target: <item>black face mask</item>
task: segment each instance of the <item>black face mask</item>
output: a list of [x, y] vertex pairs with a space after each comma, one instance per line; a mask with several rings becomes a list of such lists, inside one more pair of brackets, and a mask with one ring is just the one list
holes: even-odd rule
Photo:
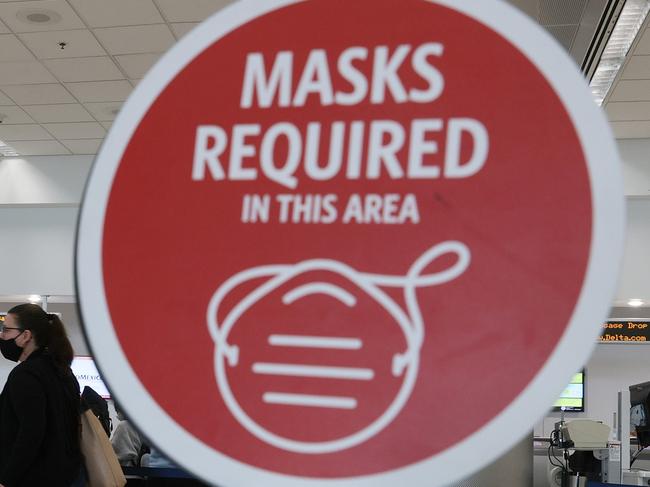
[[23, 352], [23, 348], [17, 345], [15, 341], [17, 337], [15, 337], [12, 339], [4, 340], [0, 339], [0, 353], [7, 359], [14, 362], [17, 362]]

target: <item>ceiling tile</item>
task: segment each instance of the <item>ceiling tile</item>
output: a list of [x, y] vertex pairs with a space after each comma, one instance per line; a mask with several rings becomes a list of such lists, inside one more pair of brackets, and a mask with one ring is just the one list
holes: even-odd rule
[[90, 27], [104, 27], [115, 26], [136, 25], [160, 23], [164, 22], [157, 9], [151, 0], [68, 0], [79, 14], [86, 22]]
[[2, 92], [0, 92], [0, 105], [7, 105], [14, 104], [14, 100], [11, 99]]
[[13, 99], [16, 104], [23, 105], [51, 104], [66, 103], [73, 103], [77, 100], [60, 84], [35, 84], [33, 85], [17, 85], [2, 87], [2, 90]]
[[108, 103], [86, 103], [85, 106], [88, 111], [93, 115], [96, 120], [101, 121], [113, 121], [118, 114], [123, 102], [110, 102]]
[[544, 27], [566, 50], [570, 52], [574, 42], [574, 40], [579, 29], [579, 25], [575, 24], [570, 25], [548, 25]]
[[44, 63], [54, 74], [60, 80], [64, 82], [98, 81], [123, 79], [124, 77], [117, 67], [109, 57], [91, 57], [87, 58], [53, 59], [43, 61]]
[[650, 56], [644, 56], [634, 55], [628, 58], [621, 76], [621, 79], [650, 79]]
[[[18, 34], [20, 38], [27, 46], [39, 59], [58, 58], [99, 56], [104, 56], [107, 54], [89, 30], [73, 30], [69, 31], [43, 32]], [[64, 48], [61, 48], [61, 43], [65, 43]]]
[[16, 124], [34, 123], [34, 119], [33, 121], [26, 112], [19, 107], [14, 105], [15, 106], [0, 106], [0, 121], [3, 125]]
[[80, 102], [106, 102], [125, 101], [133, 89], [128, 80], [118, 80], [116, 81], [101, 81], [91, 82], [67, 83], [66, 86]]
[[7, 61], [16, 61], [33, 60], [34, 56], [30, 52], [20, 41], [14, 34], [5, 34], [0, 36], [0, 62]]
[[111, 127], [113, 123], [112, 121], [105, 121], [101, 122], [101, 124], [105, 129], [110, 130]]
[[582, 18], [587, 0], [563, 0], [559, 1], [555, 0], [544, 0], [539, 1], [538, 18], [539, 22], [544, 25], [578, 24]]
[[61, 122], [76, 122], [93, 121], [92, 116], [79, 104], [57, 104], [53, 105], [40, 105], [24, 106], [25, 110], [39, 123]]
[[103, 139], [79, 139], [77, 140], [60, 140], [73, 154], [96, 154], [98, 151]]
[[38, 1], [26, 1], [18, 2], [0, 3], [0, 17], [4, 23], [16, 33], [61, 30], [77, 29], [85, 27], [81, 20], [70, 7], [65, 0], [40, 0]]
[[610, 121], [637, 121], [650, 120], [650, 102], [609, 102], [605, 108]]
[[233, 2], [230, 0], [156, 0], [156, 2], [169, 22], [200, 22], [216, 11]]
[[27, 84], [57, 82], [56, 80], [48, 70], [38, 61], [21, 61], [19, 62], [6, 62], [2, 63], [0, 71], [0, 85], [6, 85]]
[[166, 24], [157, 24], [155, 25], [106, 28], [100, 29], [95, 29], [94, 32], [102, 44], [111, 55], [126, 54], [160, 52], [165, 51], [175, 43], [175, 39]]
[[0, 34], [9, 33], [10, 33], [10, 31], [1, 21], [0, 23]]
[[650, 55], [650, 29], [646, 28], [645, 32], [644, 32], [635, 48], [634, 53], [638, 55]]
[[0, 126], [0, 140], [9, 142], [27, 140], [45, 140], [52, 139], [52, 137], [42, 126], [35, 124], [29, 125], [14, 125]]
[[57, 123], [45, 124], [44, 126], [52, 135], [58, 139], [66, 139], [70, 140], [85, 139], [95, 139], [104, 137], [106, 133], [105, 129], [97, 122], [88, 122], [84, 123]]
[[12, 142], [11, 146], [19, 153], [22, 155], [57, 155], [70, 154], [69, 150], [59, 142], [52, 140], [39, 140], [37, 141], [30, 141]]
[[615, 102], [616, 101], [650, 101], [650, 80], [620, 80], [615, 86], [609, 101]]
[[174, 23], [170, 24], [172, 30], [177, 39], [181, 38], [196, 26], [199, 24], [196, 22], [188, 22], [186, 23]]
[[157, 60], [160, 56], [160, 54], [134, 54], [130, 55], [123, 55], [115, 57], [122, 68], [130, 79], [138, 79], [142, 78]]
[[618, 139], [641, 138], [650, 138], [650, 121], [636, 121], [632, 122], [626, 121], [620, 122], [609, 122], [612, 128], [615, 136]]

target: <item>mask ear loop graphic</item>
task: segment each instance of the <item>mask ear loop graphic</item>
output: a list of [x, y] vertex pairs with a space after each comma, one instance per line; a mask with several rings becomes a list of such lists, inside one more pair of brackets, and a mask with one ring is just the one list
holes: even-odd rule
[[[272, 446], [289, 451], [306, 454], [317, 454], [333, 452], [353, 447], [370, 439], [391, 423], [403, 408], [413, 389], [418, 374], [420, 349], [424, 338], [424, 325], [416, 294], [416, 288], [434, 286], [448, 282], [460, 276], [470, 264], [470, 252], [466, 245], [457, 241], [446, 241], [431, 247], [414, 261], [405, 276], [362, 273], [338, 261], [326, 259], [307, 260], [291, 265], [272, 265], [250, 268], [233, 275], [218, 288], [209, 303], [206, 316], [209, 330], [216, 347], [214, 365], [218, 388], [227, 407], [239, 423], [254, 436]], [[241, 315], [258, 301], [294, 277], [310, 271], [328, 271], [344, 276], [375, 300], [397, 323], [403, 331], [407, 344], [406, 352], [393, 356], [392, 369], [393, 376], [403, 376], [403, 382], [397, 394], [384, 413], [370, 424], [345, 437], [334, 440], [315, 442], [296, 441], [273, 433], [254, 421], [241, 407], [230, 388], [226, 371], [226, 364], [232, 367], [237, 365], [239, 357], [239, 347], [227, 343], [228, 334]], [[222, 300], [234, 289], [247, 281], [265, 277], [269, 278], [236, 304], [226, 315], [220, 325], [217, 318]], [[456, 262], [447, 269], [430, 274], [422, 274], [425, 268], [441, 256], [453, 252], [457, 258]], [[406, 312], [379, 287], [403, 287], [406, 306]]]
[[[465, 272], [471, 261], [471, 255], [467, 246], [460, 241], [446, 241], [432, 247], [414, 261], [405, 277], [397, 276], [389, 276], [374, 274], [365, 274], [366, 278], [374, 284], [383, 287], [394, 287], [403, 288], [407, 310], [413, 330], [414, 346], [410, 346], [405, 354], [396, 356], [393, 365], [393, 375], [400, 375], [405, 367], [415, 359], [414, 355], [418, 355], [424, 336], [424, 324], [416, 293], [417, 288], [434, 286], [446, 283], [455, 279]], [[449, 253], [454, 253], [457, 257], [456, 262], [447, 269], [431, 274], [421, 274], [424, 269], [440, 257]]]

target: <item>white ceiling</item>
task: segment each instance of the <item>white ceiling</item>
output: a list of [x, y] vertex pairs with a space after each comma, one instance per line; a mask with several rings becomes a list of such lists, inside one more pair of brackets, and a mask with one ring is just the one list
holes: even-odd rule
[[[603, 104], [614, 133], [617, 139], [650, 138], [650, 15], [636, 37], [622, 68], [619, 73]], [[606, 6], [606, 0], [508, 0], [513, 4], [525, 11], [547, 29], [567, 50], [577, 62], [581, 63], [594, 31]]]
[[158, 57], [196, 24], [229, 2], [225, 0], [36, 0], [10, 1], [0, 0], [0, 139], [24, 155], [95, 154], [118, 111], [134, 87]]
[[548, 31], [569, 53], [579, 66], [586, 57], [595, 32], [605, 11], [608, 6], [609, 0], [506, 0], [511, 4], [515, 5], [534, 19]]
[[617, 138], [650, 138], [650, 15], [640, 32], [633, 46], [617, 79], [605, 101], [605, 108], [612, 127]]
[[[95, 154], [118, 111], [134, 87], [159, 56], [195, 25], [231, 1], [218, 0], [0, 0], [0, 139], [23, 155]], [[618, 138], [650, 137], [650, 31], [646, 28], [607, 100], [606, 108]], [[595, 13], [606, 0], [510, 0], [545, 26], [579, 62], [597, 21]]]

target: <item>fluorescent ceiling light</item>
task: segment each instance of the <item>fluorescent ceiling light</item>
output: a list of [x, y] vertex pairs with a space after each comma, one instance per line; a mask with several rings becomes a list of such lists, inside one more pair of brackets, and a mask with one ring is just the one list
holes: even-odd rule
[[39, 295], [30, 295], [28, 298], [29, 302], [35, 304], [41, 301], [41, 296]]
[[0, 157], [4, 157], [17, 156], [20, 154], [17, 151], [10, 146], [4, 142], [0, 140]]
[[650, 10], [650, 0], [627, 0], [622, 10], [615, 27], [607, 43], [590, 84], [591, 90], [598, 105], [602, 105], [631, 47], [634, 40], [645, 20]]
[[636, 298], [632, 298], [634, 299], [630, 299], [627, 304], [630, 306], [635, 307], [639, 307], [643, 305], [644, 303], [644, 301], [640, 299]]

